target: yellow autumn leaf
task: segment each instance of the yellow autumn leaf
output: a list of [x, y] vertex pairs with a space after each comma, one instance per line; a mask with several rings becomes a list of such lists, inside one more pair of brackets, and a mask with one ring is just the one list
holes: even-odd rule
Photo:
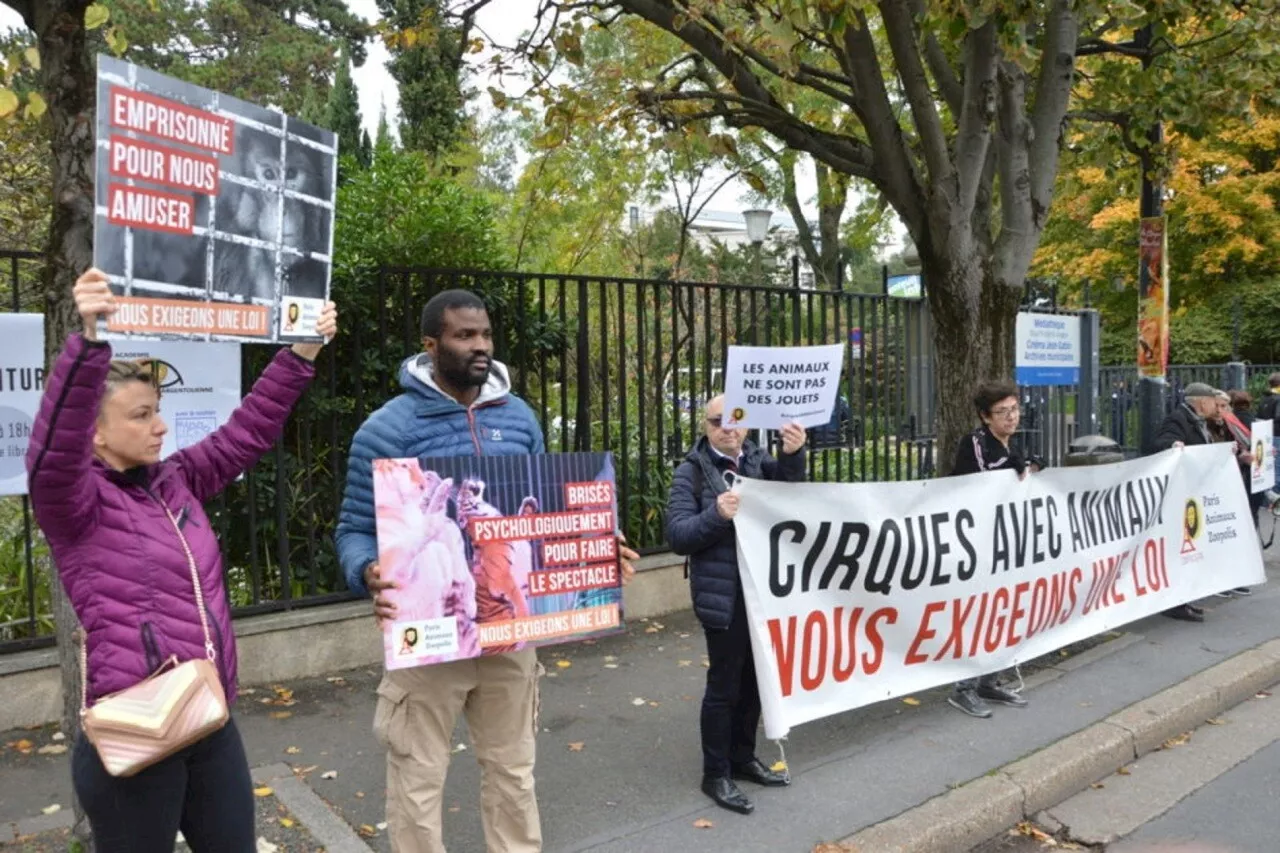
[[572, 662], [568, 660], [561, 659], [556, 661], [556, 667], [563, 669], [568, 668], [572, 666]]
[[769, 768], [776, 773], [781, 773], [787, 771], [787, 763], [782, 760], [778, 760]]
[[40, 51], [34, 46], [25, 49], [24, 54], [28, 65], [34, 70], [39, 70], [41, 66]]
[[279, 820], [280, 825], [286, 828], [291, 828], [295, 825], [295, 821], [289, 818], [281, 817]]
[[11, 89], [5, 88], [0, 88], [0, 118], [8, 117], [16, 111], [19, 105], [19, 101], [17, 96]]
[[700, 829], [706, 829], [713, 828], [714, 824], [711, 820], [704, 818], [700, 818], [694, 821], [693, 826]]
[[41, 95], [35, 91], [28, 94], [28, 102], [24, 112], [26, 119], [39, 119], [44, 115], [47, 109], [47, 104]]
[[907, 697], [902, 700], [904, 704], [911, 706], [919, 706], [921, 701], [913, 697]]
[[85, 9], [84, 20], [84, 25], [87, 30], [94, 30], [103, 26], [110, 19], [110, 11], [104, 4], [94, 2]]
[[264, 786], [253, 789], [254, 796], [261, 797], [267, 797], [273, 795], [273, 789], [267, 786]]

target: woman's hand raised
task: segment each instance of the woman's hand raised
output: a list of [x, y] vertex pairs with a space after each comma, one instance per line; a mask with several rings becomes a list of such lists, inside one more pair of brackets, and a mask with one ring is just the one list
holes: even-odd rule
[[[324, 338], [327, 344], [338, 332], [336, 303], [327, 302], [322, 311], [316, 325], [316, 333]], [[325, 343], [297, 343], [292, 346], [293, 353], [309, 361], [314, 361], [323, 347]]]
[[90, 268], [77, 279], [73, 289], [73, 295], [77, 311], [82, 318], [84, 339], [92, 341], [97, 340], [97, 325], [99, 317], [107, 317], [116, 311], [115, 297], [110, 289], [108, 277], [97, 268]]

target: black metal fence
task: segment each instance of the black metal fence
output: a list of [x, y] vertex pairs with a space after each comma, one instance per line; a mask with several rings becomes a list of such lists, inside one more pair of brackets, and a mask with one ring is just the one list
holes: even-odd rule
[[[788, 345], [846, 343], [839, 401], [830, 424], [810, 431], [810, 477], [818, 481], [881, 481], [929, 477], [936, 471], [934, 354], [929, 310], [924, 302], [799, 287], [758, 286], [458, 270], [372, 268], [350, 280], [334, 280], [343, 330], [320, 358], [317, 381], [298, 406], [281, 441], [257, 466], [207, 507], [223, 546], [227, 593], [237, 616], [340, 601], [349, 597], [331, 540], [343, 489], [349, 440], [368, 415], [397, 392], [400, 362], [420, 350], [419, 312], [430, 296], [460, 286], [484, 295], [494, 324], [496, 354], [509, 368], [515, 391], [537, 411], [550, 451], [607, 450], [614, 452], [625, 531], [645, 552], [662, 548], [665, 500], [673, 470], [702, 429], [700, 407], [721, 388], [728, 344]], [[48, 601], [48, 559], [25, 498], [0, 498], [0, 653], [52, 641]], [[1022, 388], [1024, 417], [1021, 441], [1056, 463], [1076, 429], [1077, 388]], [[0, 251], [0, 262], [9, 264], [7, 304], [14, 309], [42, 311], [37, 254]], [[243, 388], [247, 390], [272, 355], [272, 347], [242, 347]], [[1028, 297], [1028, 308], [1053, 311], [1052, 302]]]

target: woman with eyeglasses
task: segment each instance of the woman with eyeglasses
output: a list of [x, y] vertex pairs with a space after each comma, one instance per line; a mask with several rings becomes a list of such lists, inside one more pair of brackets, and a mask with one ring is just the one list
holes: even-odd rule
[[[225, 425], [194, 445], [160, 459], [166, 427], [160, 413], [159, 375], [154, 361], [113, 361], [110, 344], [97, 340], [98, 319], [109, 317], [118, 307], [105, 275], [93, 268], [77, 280], [73, 296], [84, 330], [69, 337], [48, 377], [26, 457], [30, 495], [37, 522], [46, 535], [61, 582], [84, 629], [82, 707], [133, 687], [164, 668], [167, 661], [209, 660], [220, 679], [228, 708], [236, 700], [236, 649], [218, 539], [202, 507], [267, 452], [282, 433], [293, 406], [311, 382], [321, 343], [299, 343], [279, 351]], [[130, 775], [135, 768], [107, 763], [82, 733], [70, 756], [73, 787], [87, 815], [99, 853], [169, 853], [180, 829], [193, 850], [232, 853], [255, 849], [253, 785], [244, 748], [233, 719], [191, 745]], [[336, 310], [330, 302], [321, 313], [315, 330], [326, 339], [336, 334]]]
[[[1010, 442], [1019, 427], [1021, 414], [1017, 385], [1004, 380], [982, 383], [976, 390], [973, 401], [982, 424], [959, 441], [951, 474], [955, 476], [992, 471], [1014, 470], [1021, 478], [1028, 472], [1041, 470], [1045, 465], [1038, 458], [1025, 455]], [[999, 673], [991, 673], [977, 678], [957, 682], [948, 703], [970, 716], [987, 719], [993, 715], [988, 702], [1024, 708], [1028, 701], [1018, 694], [999, 685]]]

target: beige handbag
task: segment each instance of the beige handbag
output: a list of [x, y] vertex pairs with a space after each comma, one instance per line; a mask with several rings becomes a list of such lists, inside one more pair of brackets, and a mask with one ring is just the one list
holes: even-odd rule
[[212, 641], [195, 559], [174, 515], [165, 507], [166, 512], [178, 535], [188, 560], [194, 591], [205, 639], [206, 658], [179, 663], [176, 656], [171, 656], [148, 678], [136, 685], [102, 698], [91, 708], [87, 708], [87, 643], [81, 634], [81, 729], [95, 748], [107, 772], [115, 777], [129, 777], [195, 743], [223, 727], [229, 719], [229, 711], [216, 664], [216, 650]]

